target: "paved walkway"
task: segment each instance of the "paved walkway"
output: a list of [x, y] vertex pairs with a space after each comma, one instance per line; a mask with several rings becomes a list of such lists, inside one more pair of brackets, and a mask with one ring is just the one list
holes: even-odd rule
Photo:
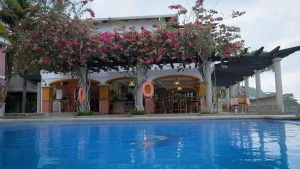
[[208, 114], [194, 114], [188, 113], [190, 114], [161, 114], [139, 115], [134, 116], [124, 115], [105, 115], [83, 116], [30, 116], [8, 117], [0, 118], [0, 122], [29, 122], [34, 121], [32, 122], [47, 121], [102, 121], [110, 121], [135, 120], [133, 121], [140, 120], [199, 120], [204, 119], [208, 120], [219, 119], [265, 119], [288, 120], [293, 120], [297, 119], [300, 120], [300, 115], [268, 115], [246, 114], [234, 114], [230, 113]]

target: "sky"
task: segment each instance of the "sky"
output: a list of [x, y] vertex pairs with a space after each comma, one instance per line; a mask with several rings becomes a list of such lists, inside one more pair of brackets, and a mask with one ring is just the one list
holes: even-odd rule
[[[225, 22], [231, 25], [238, 26], [241, 28], [241, 33], [242, 37], [245, 41], [245, 46], [250, 48], [250, 52], [261, 47], [265, 47], [265, 51], [269, 51], [280, 45], [282, 49], [300, 45], [300, 9], [300, 0], [216, 0], [207, 0], [203, 2], [208, 9], [215, 9], [225, 16], [228, 16], [232, 10], [246, 11], [246, 14], [236, 19], [226, 19]], [[168, 6], [174, 4], [180, 4], [188, 8], [194, 4], [195, 0], [95, 0], [88, 6], [93, 9], [96, 15], [96, 18], [119, 17], [133, 16], [156, 15], [173, 14], [176, 12], [168, 9]], [[283, 93], [293, 93], [295, 98], [300, 102], [300, 51], [285, 58], [281, 61], [282, 78], [283, 88]], [[275, 92], [275, 79], [273, 71], [262, 73], [261, 80], [262, 90], [266, 92]], [[255, 88], [255, 80], [253, 76], [250, 80], [250, 86]]]

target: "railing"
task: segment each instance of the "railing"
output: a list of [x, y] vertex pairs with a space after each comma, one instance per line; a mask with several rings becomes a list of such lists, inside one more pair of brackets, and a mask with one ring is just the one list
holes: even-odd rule
[[165, 97], [157, 98], [155, 101], [155, 113], [189, 113], [194, 112], [192, 113], [200, 112], [201, 108], [201, 98], [199, 98], [195, 96], [188, 96], [190, 97], [185, 96], [181, 96], [175, 97]]
[[277, 114], [276, 101], [276, 95], [270, 95], [268, 96], [267, 96], [251, 100], [250, 99], [251, 103], [249, 107], [249, 112], [256, 113], [273, 114]]
[[135, 107], [135, 102], [133, 101], [110, 101], [111, 108], [110, 109], [112, 110], [110, 110], [112, 114], [121, 114], [128, 113], [129, 111], [134, 109]]
[[70, 100], [60, 100], [56, 99], [58, 100], [52, 100], [51, 99], [50, 104], [52, 107], [52, 111], [55, 112], [75, 112], [76, 110], [75, 104], [74, 103], [69, 101]]

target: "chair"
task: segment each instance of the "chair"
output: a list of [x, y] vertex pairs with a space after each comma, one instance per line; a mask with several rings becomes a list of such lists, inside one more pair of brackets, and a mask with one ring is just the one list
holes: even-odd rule
[[239, 109], [239, 103], [238, 98], [231, 98], [230, 101], [229, 106], [229, 110], [230, 112], [234, 112], [234, 114], [236, 109], [238, 113]]
[[158, 100], [155, 104], [155, 113], [164, 113], [164, 101], [160, 100]]
[[239, 108], [242, 107], [244, 112], [248, 112], [248, 106], [247, 99], [246, 95], [238, 95], [238, 112], [239, 111], [241, 110]]
[[180, 111], [180, 100], [181, 99], [177, 98], [173, 100], [172, 105], [172, 113], [180, 113], [181, 109]]
[[181, 99], [180, 102], [180, 113], [187, 113], [188, 112], [187, 107], [187, 103], [186, 99]]
[[197, 100], [193, 100], [192, 103], [192, 112], [195, 113], [200, 112], [201, 107], [201, 103], [199, 99], [195, 99]]

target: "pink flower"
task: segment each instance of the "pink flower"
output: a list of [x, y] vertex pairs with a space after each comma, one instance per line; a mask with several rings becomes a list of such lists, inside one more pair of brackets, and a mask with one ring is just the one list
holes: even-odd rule
[[173, 48], [175, 47], [175, 43], [171, 41], [169, 44], [170, 47]]
[[33, 40], [37, 40], [39, 37], [39, 33], [37, 31], [33, 31], [32, 34], [32, 38]]
[[144, 63], [149, 64], [153, 63], [155, 60], [153, 57], [151, 57], [146, 61], [144, 61]]
[[85, 5], [89, 2], [86, 0], [84, 0], [82, 1], [83, 5]]
[[170, 5], [169, 8], [172, 9], [178, 9], [182, 7], [182, 6], [178, 4], [173, 4], [175, 5]]
[[182, 9], [177, 12], [180, 14], [186, 14], [187, 13], [187, 9]]
[[106, 42], [106, 44], [111, 42], [111, 34], [108, 32], [103, 32], [105, 33], [100, 34], [100, 40], [104, 41], [105, 44]]
[[121, 38], [120, 34], [116, 31], [114, 33], [114, 37], [115, 41], [119, 41]]
[[154, 57], [150, 57], [150, 61], [152, 64], [155, 60]]
[[94, 11], [89, 8], [87, 8], [86, 11], [90, 13], [91, 17], [95, 17], [95, 15]]
[[159, 58], [160, 57], [164, 54], [165, 50], [164, 48], [160, 48], [157, 53], [158, 53]]
[[167, 36], [169, 39], [173, 39], [175, 36], [173, 32], [169, 32], [168, 31]]
[[156, 62], [160, 62], [162, 57], [160, 55], [157, 59], [156, 57]]
[[98, 46], [98, 50], [102, 52], [103, 53], [107, 53], [109, 51], [106, 47], [102, 46], [100, 46], [99, 48]]
[[71, 41], [67, 39], [66, 41], [65, 39], [65, 44], [67, 47], [71, 46]]
[[47, 56], [45, 56], [41, 58], [41, 63], [47, 65], [51, 63], [51, 59]]
[[178, 49], [180, 48], [180, 45], [177, 43], [175, 43], [175, 48]]

